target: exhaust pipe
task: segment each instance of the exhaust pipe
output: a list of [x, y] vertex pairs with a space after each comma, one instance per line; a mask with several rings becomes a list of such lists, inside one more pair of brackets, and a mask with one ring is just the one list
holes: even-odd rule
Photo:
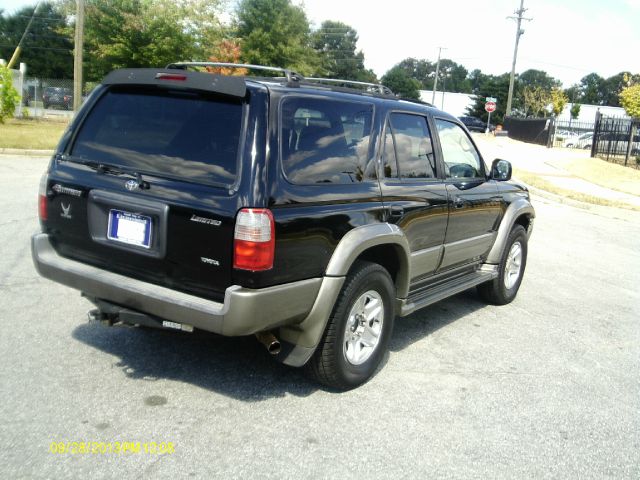
[[256, 338], [260, 343], [264, 345], [268, 352], [272, 355], [276, 355], [280, 353], [281, 349], [281, 345], [280, 341], [276, 338], [274, 334], [270, 332], [259, 332], [255, 334]]
[[90, 323], [96, 322], [109, 327], [113, 326], [117, 321], [108, 314], [98, 309], [93, 309], [88, 312], [87, 316]]

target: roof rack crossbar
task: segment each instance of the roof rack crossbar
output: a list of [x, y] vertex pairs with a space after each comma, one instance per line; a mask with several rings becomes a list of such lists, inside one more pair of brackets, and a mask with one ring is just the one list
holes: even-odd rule
[[288, 82], [298, 82], [304, 78], [303, 76], [291, 70], [277, 67], [259, 65], [218, 62], [175, 62], [166, 66], [167, 69], [185, 69], [188, 67], [204, 67], [227, 68], [242, 68], [256, 70], [269, 71], [283, 73], [285, 76]]
[[336, 83], [348, 85], [354, 85], [371, 87], [376, 89], [379, 93], [384, 94], [394, 94], [389, 88], [385, 86], [380, 84], [358, 81], [347, 80], [339, 79], [319, 78], [309, 77], [305, 77], [304, 80], [311, 81], [331, 83]]

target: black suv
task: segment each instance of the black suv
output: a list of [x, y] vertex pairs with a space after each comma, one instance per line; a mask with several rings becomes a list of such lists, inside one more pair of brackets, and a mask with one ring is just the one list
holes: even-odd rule
[[288, 365], [303, 366], [322, 383], [338, 389], [353, 388], [369, 379], [384, 356], [396, 316], [401, 317], [476, 285], [483, 297], [496, 305], [513, 301], [522, 280], [534, 215], [526, 188], [509, 181], [512, 169], [508, 161], [495, 160], [489, 171], [465, 127], [456, 118], [425, 104], [400, 100], [380, 85], [358, 85], [363, 91], [316, 79], [307, 79], [283, 69], [284, 78], [221, 77], [188, 69], [217, 64], [173, 64], [165, 69], [120, 70], [110, 73], [88, 99], [63, 136], [40, 186], [39, 211], [42, 231], [31, 239], [34, 265], [43, 276], [79, 290], [96, 306], [89, 316], [106, 324], [121, 323], [191, 331], [195, 328], [230, 336], [256, 334], [276, 358]]

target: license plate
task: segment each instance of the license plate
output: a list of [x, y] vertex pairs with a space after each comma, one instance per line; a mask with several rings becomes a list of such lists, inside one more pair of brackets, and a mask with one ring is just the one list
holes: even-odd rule
[[109, 213], [108, 235], [108, 239], [131, 245], [133, 245], [149, 249], [151, 245], [152, 217], [112, 209]]

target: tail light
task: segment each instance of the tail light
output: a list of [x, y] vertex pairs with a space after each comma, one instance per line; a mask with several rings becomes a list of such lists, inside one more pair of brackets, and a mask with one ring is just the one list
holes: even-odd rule
[[239, 211], [236, 220], [234, 239], [234, 268], [252, 271], [263, 271], [273, 268], [275, 244], [275, 231], [273, 215], [270, 210], [245, 208]]
[[38, 201], [38, 209], [39, 217], [41, 221], [45, 221], [48, 219], [48, 215], [47, 194], [46, 196], [47, 189], [47, 185], [48, 177], [46, 173], [41, 177], [39, 188]]

